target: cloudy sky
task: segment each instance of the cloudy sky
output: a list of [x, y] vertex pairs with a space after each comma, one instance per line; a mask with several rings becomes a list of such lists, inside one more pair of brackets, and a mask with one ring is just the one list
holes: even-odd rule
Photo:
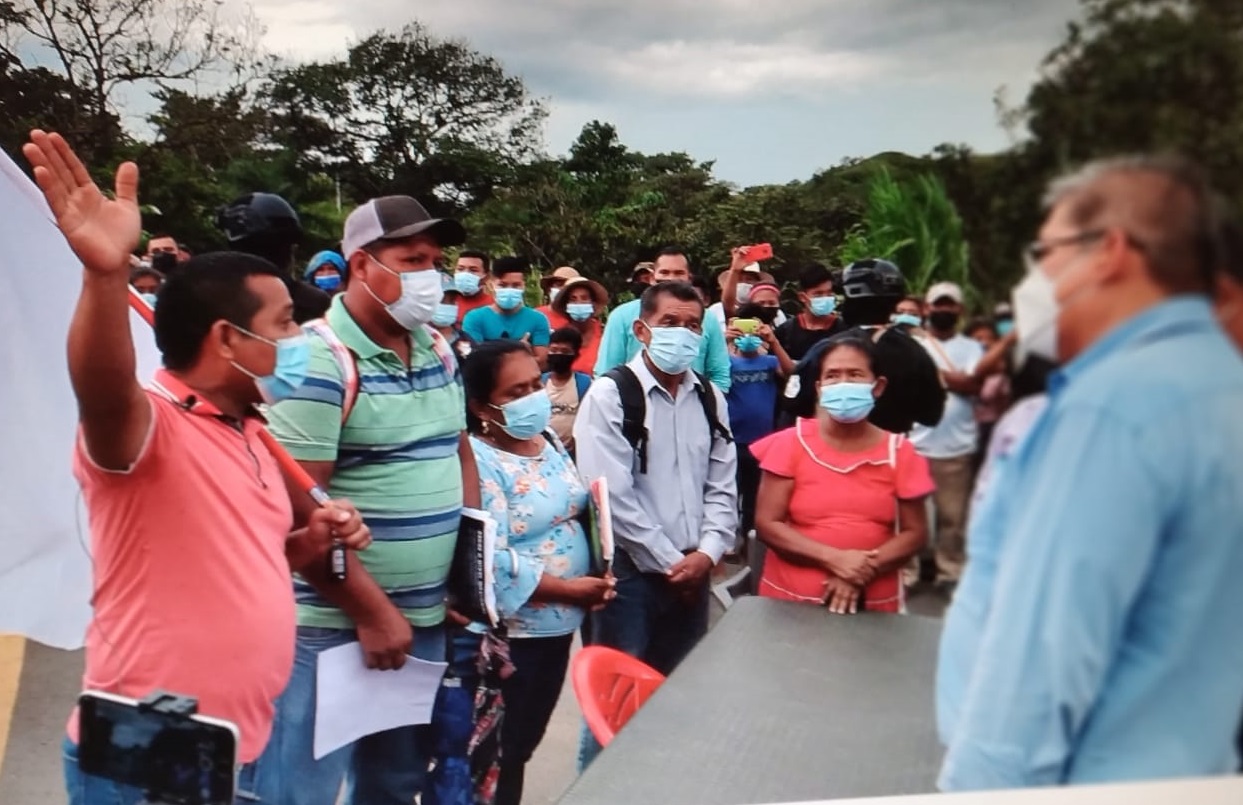
[[551, 101], [546, 137], [550, 153], [563, 153], [585, 123], [595, 118], [615, 123], [626, 145], [647, 152], [681, 150], [703, 160], [716, 159], [718, 176], [743, 185], [803, 179], [846, 158], [895, 149], [920, 154], [943, 142], [963, 142], [983, 151], [1005, 147], [1008, 138], [996, 123], [992, 95], [1004, 84], [1012, 101], [1022, 100], [1044, 54], [1060, 40], [1078, 0], [422, 0], [253, 0], [272, 50], [291, 59], [324, 58], [343, 52], [348, 43], [381, 28], [396, 28], [416, 17], [439, 35], [464, 38], [524, 78], [532, 92]]

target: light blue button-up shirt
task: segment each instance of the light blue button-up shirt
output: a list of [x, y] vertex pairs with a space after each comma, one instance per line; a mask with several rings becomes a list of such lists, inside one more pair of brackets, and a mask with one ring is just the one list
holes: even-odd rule
[[[738, 522], [735, 444], [713, 435], [696, 388], [700, 381], [690, 372], [684, 374], [675, 399], [657, 381], [640, 356], [628, 364], [640, 381], [646, 400], [645, 422], [648, 432], [646, 473], [640, 473], [635, 451], [622, 433], [623, 412], [618, 388], [611, 378], [596, 379], [581, 402], [574, 426], [578, 468], [588, 486], [598, 477], [607, 477], [613, 526], [617, 545], [625, 550], [641, 571], [664, 574], [683, 559], [684, 552], [700, 550], [716, 563], [734, 542]], [[709, 391], [716, 395], [718, 419], [728, 429], [725, 396], [709, 385]]]
[[[642, 344], [634, 334], [634, 322], [639, 318], [641, 310], [641, 300], [636, 299], [622, 304], [610, 312], [601, 342], [594, 371], [595, 377], [600, 377], [615, 367], [626, 364], [635, 359], [642, 350]], [[692, 368], [710, 379], [713, 384], [723, 392], [729, 392], [731, 385], [731, 367], [723, 330], [718, 320], [712, 316], [705, 316], [703, 323], [703, 339], [698, 356]]]
[[1049, 406], [1020, 446], [998, 460], [994, 484], [969, 532], [969, 560], [943, 633], [937, 683], [938, 725], [948, 750], [938, 783], [942, 790], [989, 789], [1231, 773], [1237, 768], [1234, 740], [1243, 707], [1243, 361], [1216, 325], [1206, 300], [1181, 297], [1153, 307], [1110, 332], [1050, 379]]

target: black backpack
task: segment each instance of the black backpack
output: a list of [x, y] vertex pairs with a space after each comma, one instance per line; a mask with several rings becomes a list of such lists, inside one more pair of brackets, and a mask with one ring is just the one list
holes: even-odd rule
[[[621, 365], [603, 375], [616, 383], [623, 411], [622, 433], [635, 450], [639, 460], [639, 473], [647, 474], [647, 445], [649, 437], [645, 422], [646, 401], [641, 382], [629, 367]], [[729, 443], [733, 441], [730, 431], [719, 419], [716, 396], [708, 379], [696, 371], [699, 383], [695, 388], [708, 422], [712, 437], [722, 439]]]

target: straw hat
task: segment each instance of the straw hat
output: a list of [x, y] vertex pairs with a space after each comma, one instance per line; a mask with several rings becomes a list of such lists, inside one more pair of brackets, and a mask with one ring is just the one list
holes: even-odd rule
[[561, 291], [551, 305], [551, 309], [562, 315], [566, 315], [566, 308], [571, 291], [576, 288], [586, 287], [591, 293], [597, 312], [608, 305], [608, 292], [601, 284], [593, 280], [580, 276], [571, 279], [562, 287]]
[[566, 266], [558, 268], [549, 274], [541, 278], [540, 285], [546, 292], [552, 283], [557, 280], [563, 280], [567, 281], [582, 276], [575, 268]]

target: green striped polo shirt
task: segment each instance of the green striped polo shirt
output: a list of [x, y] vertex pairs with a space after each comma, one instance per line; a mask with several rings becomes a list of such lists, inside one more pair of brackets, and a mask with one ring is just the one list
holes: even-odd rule
[[[344, 392], [342, 369], [326, 341], [309, 332], [311, 351], [308, 378], [291, 398], [272, 407], [267, 415], [271, 432], [297, 461], [336, 462], [328, 493], [335, 498], [347, 498], [358, 508], [372, 532], [373, 544], [358, 555], [365, 568], [414, 626], [432, 626], [443, 622], [447, 578], [455, 546], [463, 497], [458, 441], [465, 427], [465, 401], [456, 362], [448, 369], [432, 348], [432, 337], [424, 330], [415, 330], [409, 368], [392, 351], [378, 346], [362, 331], [343, 304], [344, 295], [336, 295], [326, 316], [329, 326], [356, 357], [359, 382], [358, 396], [347, 422], [341, 423]], [[351, 629], [351, 620], [300, 578], [294, 580], [299, 625]]]

